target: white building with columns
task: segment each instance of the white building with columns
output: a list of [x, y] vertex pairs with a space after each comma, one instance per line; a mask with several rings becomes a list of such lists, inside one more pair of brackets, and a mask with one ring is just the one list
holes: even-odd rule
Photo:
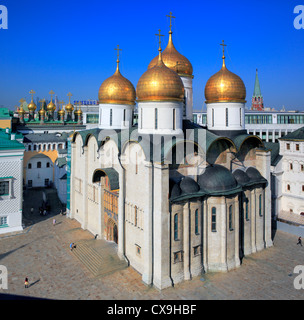
[[[244, 125], [244, 105], [246, 90], [243, 82], [238, 76], [228, 71], [223, 60], [222, 69], [207, 82], [205, 93], [208, 107], [217, 111], [218, 123], [210, 123], [206, 129], [192, 123], [192, 66], [189, 62], [183, 64], [179, 53], [169, 55], [168, 64], [160, 49], [157, 59], [139, 79], [136, 90], [139, 114], [137, 127], [130, 121], [128, 126], [124, 126], [122, 115], [125, 105], [132, 109], [135, 104], [134, 88], [120, 73], [109, 79], [99, 92], [100, 111], [106, 118], [99, 123], [99, 128], [74, 132], [71, 142], [71, 193], [69, 217], [78, 220], [82, 227], [107, 240], [116, 242], [119, 257], [125, 260], [141, 274], [144, 283], [162, 289], [211, 271], [224, 272], [239, 267], [244, 256], [272, 246], [271, 225], [270, 155], [260, 138], [247, 134]], [[170, 29], [168, 46], [172, 48], [172, 33]], [[122, 125], [119, 129], [116, 125], [115, 113]], [[107, 112], [112, 109], [112, 122]], [[186, 67], [181, 74], [177, 73], [182, 67]], [[106, 98], [111, 94], [111, 99]]]

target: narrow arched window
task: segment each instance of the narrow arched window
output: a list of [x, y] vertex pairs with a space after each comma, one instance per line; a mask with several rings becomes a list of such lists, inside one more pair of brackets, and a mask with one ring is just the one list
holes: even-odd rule
[[229, 207], [229, 230], [233, 230], [233, 207], [231, 204]]
[[48, 162], [47, 161], [46, 167], [49, 168], [50, 167], [50, 163]]
[[259, 195], [259, 215], [262, 216], [262, 195]]
[[155, 112], [155, 129], [158, 129], [158, 110], [156, 107]]
[[228, 121], [229, 123], [228, 114], [228, 108], [226, 108], [226, 127], [228, 127]]
[[135, 212], [134, 221], [134, 225], [137, 226], [138, 218], [137, 206], [135, 206]]
[[245, 219], [248, 220], [249, 220], [249, 200], [247, 199], [245, 203]]
[[173, 109], [173, 130], [176, 130], [176, 109]]
[[37, 168], [41, 168], [41, 162], [37, 162]]
[[178, 240], [178, 214], [175, 214], [174, 217], [174, 240]]
[[110, 109], [110, 126], [112, 126], [112, 119], [113, 115], [112, 114], [112, 109]]
[[196, 235], [199, 234], [199, 220], [198, 213], [198, 209], [196, 209], [195, 214], [195, 233]]
[[211, 216], [211, 230], [212, 232], [216, 232], [216, 208], [214, 207], [212, 207]]
[[28, 165], [28, 169], [31, 169], [32, 168], [32, 164], [30, 162]]

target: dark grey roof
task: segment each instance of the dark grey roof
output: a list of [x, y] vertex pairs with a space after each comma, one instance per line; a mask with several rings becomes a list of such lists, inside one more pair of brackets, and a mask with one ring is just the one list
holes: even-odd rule
[[184, 177], [180, 183], [180, 185], [179, 186], [183, 194], [187, 194], [194, 193], [198, 192], [200, 189], [199, 185], [190, 177]]
[[67, 138], [60, 136], [55, 135], [57, 134], [49, 133], [32, 133], [24, 135], [24, 139], [23, 142], [26, 143], [36, 143], [51, 142], [49, 143], [56, 142], [64, 142], [68, 139]]
[[304, 141], [304, 127], [302, 127], [292, 132], [281, 138], [278, 139], [281, 140], [287, 140], [292, 141], [296, 140], [295, 141], [299, 140], [300, 141]]
[[199, 176], [198, 180], [198, 184], [200, 185], [201, 190], [203, 190], [208, 194], [227, 193], [235, 192], [239, 191], [240, 187], [232, 174], [228, 169], [223, 166], [219, 165], [211, 165], [205, 168], [205, 172]]
[[260, 173], [257, 169], [253, 167], [250, 167], [246, 169], [246, 173], [250, 179], [251, 182], [254, 183], [267, 183], [267, 181]]
[[246, 186], [250, 181], [250, 179], [246, 173], [246, 172], [240, 169], [238, 169], [233, 172], [233, 175], [238, 183], [239, 184], [243, 186]]
[[280, 154], [280, 144], [278, 143], [269, 142], [265, 142], [265, 148], [271, 151], [271, 164], [272, 166], [276, 166], [282, 157]]

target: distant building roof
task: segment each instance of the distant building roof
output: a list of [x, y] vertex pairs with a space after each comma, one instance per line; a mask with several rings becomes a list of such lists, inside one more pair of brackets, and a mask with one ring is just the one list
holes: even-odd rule
[[288, 140], [292, 141], [295, 140], [304, 141], [304, 127], [303, 127], [301, 128], [300, 128], [292, 132], [281, 138], [278, 139], [280, 140]]
[[29, 143], [48, 142], [65, 142], [67, 139], [66, 135], [62, 136], [61, 134], [60, 136], [56, 134], [52, 133], [32, 133], [24, 135], [24, 143]]
[[16, 139], [18, 135], [14, 133], [12, 134], [10, 131], [6, 132], [6, 130], [0, 129], [0, 150], [6, 150], [21, 149], [25, 149], [24, 145], [16, 140]]

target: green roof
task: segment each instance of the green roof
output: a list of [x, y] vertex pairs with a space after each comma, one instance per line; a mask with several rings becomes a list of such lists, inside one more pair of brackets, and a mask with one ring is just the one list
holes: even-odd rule
[[260, 89], [260, 85], [258, 75], [258, 70], [256, 70], [256, 77], [255, 81], [254, 92], [253, 96], [256, 97], [262, 97], [261, 91]]
[[7, 108], [0, 108], [0, 119], [7, 119], [11, 117], [12, 116], [10, 110]]
[[6, 131], [2, 129], [0, 131], [0, 150], [20, 149], [25, 149], [24, 145], [16, 140], [16, 139], [21, 135], [15, 134], [15, 140], [11, 140], [11, 133], [6, 133]]
[[301, 128], [300, 128], [292, 132], [281, 138], [278, 139], [280, 140], [291, 140], [289, 141], [297, 140], [304, 141], [304, 127], [303, 127]]

